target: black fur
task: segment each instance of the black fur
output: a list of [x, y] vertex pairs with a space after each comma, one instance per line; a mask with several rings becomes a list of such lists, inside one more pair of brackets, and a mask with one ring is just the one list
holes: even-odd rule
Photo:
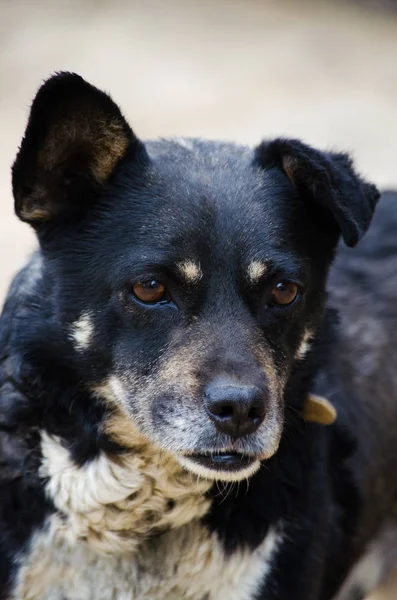
[[[361, 180], [357, 179], [350, 157], [346, 154], [340, 153], [320, 153], [297, 140], [284, 140], [280, 139], [270, 143], [265, 142], [257, 149], [257, 159], [259, 164], [266, 166], [273, 164], [282, 168], [290, 178], [294, 185], [310, 203], [316, 217], [320, 217], [324, 230], [331, 229], [341, 232], [345, 243], [349, 246], [355, 246], [367, 230], [371, 221], [373, 212], [379, 198], [379, 194], [375, 186]], [[319, 206], [324, 214], [319, 216]]]
[[[233, 445], [237, 453], [263, 454], [269, 443], [257, 434], [233, 441], [217, 432], [202, 407], [205, 385], [226, 373], [262, 389], [283, 428], [279, 448], [248, 481], [226, 486], [217, 482], [210, 491], [211, 507], [202, 523], [219, 536], [228, 555], [243, 547], [253, 552], [273, 526], [281, 524], [283, 540], [256, 600], [331, 600], [391, 509], [397, 491], [395, 437], [386, 427], [397, 414], [391, 400], [397, 389], [388, 365], [355, 379], [363, 353], [348, 330], [362, 301], [384, 303], [376, 315], [379, 328], [395, 326], [395, 312], [389, 301], [396, 288], [367, 275], [365, 265], [369, 256], [396, 263], [395, 229], [385, 235], [395, 208], [390, 201], [380, 212], [376, 239], [351, 254], [345, 249], [332, 277], [331, 298], [327, 298], [327, 276], [341, 234], [346, 245], [354, 247], [368, 229], [379, 195], [375, 187], [359, 178], [347, 155], [321, 152], [293, 139], [264, 142], [255, 151], [212, 141], [140, 143], [111, 99], [73, 74], [59, 74], [44, 84], [34, 101], [25, 137], [13, 168], [13, 185], [17, 214], [36, 229], [41, 248], [31, 264], [18, 275], [10, 291], [0, 323], [1, 368], [0, 421], [1, 463], [0, 512], [0, 582], [4, 599], [16, 575], [16, 557], [54, 508], [45, 497], [38, 471], [41, 460], [39, 438], [41, 430], [59, 437], [77, 466], [88, 464], [100, 454], [122, 455], [127, 449], [106, 433], [106, 423], [114, 410], [92, 391], [112, 374], [129, 381], [126, 400], [130, 416], [149, 440], [168, 448], [179, 442], [178, 452], [203, 452]], [[331, 398], [340, 413], [336, 424], [328, 428], [303, 421], [303, 406], [308, 393], [315, 390]], [[161, 383], [161, 361], [169, 355], [188, 359], [194, 353], [188, 367], [197, 384], [195, 391], [178, 396], [178, 380], [168, 387]], [[134, 282], [161, 279], [170, 292], [163, 304], [145, 307], [130, 292]], [[289, 308], [273, 307], [270, 292], [283, 279], [298, 281], [300, 294]], [[86, 310], [92, 320], [92, 339], [83, 350], [77, 348], [70, 331]], [[188, 258], [201, 266], [202, 276], [194, 283], [181, 280], [176, 265]], [[251, 261], [266, 260], [268, 270], [259, 282], [247, 283], [246, 271]], [[303, 358], [296, 357], [304, 332], [312, 331], [311, 348]], [[270, 391], [273, 374], [286, 381], [281, 398]], [[159, 382], [156, 393], [144, 401], [138, 398], [148, 381]], [[388, 398], [376, 404], [373, 385], [383, 379], [376, 392]], [[180, 426], [185, 404], [192, 420]], [[40, 262], [39, 275], [31, 282], [34, 262]], [[376, 473], [377, 486], [370, 485]]]

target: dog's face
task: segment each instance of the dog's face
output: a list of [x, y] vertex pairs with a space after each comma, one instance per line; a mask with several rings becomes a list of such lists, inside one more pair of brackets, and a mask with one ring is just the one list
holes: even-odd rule
[[71, 346], [78, 367], [91, 390], [121, 408], [142, 434], [160, 449], [170, 452], [186, 469], [209, 478], [238, 480], [254, 473], [261, 460], [275, 454], [282, 434], [284, 390], [293, 370], [304, 358], [324, 312], [326, 276], [340, 232], [349, 245], [354, 245], [368, 226], [378, 195], [376, 189], [357, 178], [346, 156], [320, 153], [298, 142], [277, 140], [252, 150], [225, 144], [184, 140], [143, 144], [135, 137], [111, 99], [74, 75], [62, 74], [49, 80], [36, 96], [25, 138], [12, 172], [17, 214], [36, 228], [43, 251], [44, 267], [54, 286], [54, 307], [67, 344]]

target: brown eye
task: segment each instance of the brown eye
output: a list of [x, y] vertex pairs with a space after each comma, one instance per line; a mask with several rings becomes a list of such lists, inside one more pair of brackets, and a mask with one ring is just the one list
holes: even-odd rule
[[287, 281], [280, 282], [273, 288], [271, 298], [272, 304], [282, 306], [287, 306], [291, 304], [296, 298], [298, 294], [298, 287], [294, 282]]
[[140, 283], [137, 283], [132, 286], [132, 291], [135, 297], [142, 302], [148, 304], [155, 304], [166, 300], [166, 295], [167, 291], [165, 285], [160, 282], [156, 280], [151, 280]]

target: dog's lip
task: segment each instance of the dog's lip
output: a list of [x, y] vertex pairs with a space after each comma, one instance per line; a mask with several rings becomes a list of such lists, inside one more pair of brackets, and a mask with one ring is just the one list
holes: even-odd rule
[[230, 451], [221, 451], [223, 452], [199, 453], [193, 453], [188, 455], [187, 458], [207, 468], [219, 471], [239, 471], [245, 469], [258, 459], [256, 456]]

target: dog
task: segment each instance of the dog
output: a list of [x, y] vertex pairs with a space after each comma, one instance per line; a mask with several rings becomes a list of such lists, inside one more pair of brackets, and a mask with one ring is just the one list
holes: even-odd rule
[[[143, 143], [134, 133], [112, 99], [74, 73], [57, 73], [43, 84], [33, 102], [24, 138], [11, 172], [16, 215], [35, 229], [40, 246], [12, 283], [0, 322], [0, 474], [0, 598], [20, 600], [328, 600], [336, 596], [395, 512], [397, 485], [397, 314], [397, 195], [386, 192], [377, 209], [372, 228], [354, 251], [370, 224], [380, 195], [376, 187], [360, 178], [347, 154], [320, 151], [292, 138], [266, 141], [254, 149], [227, 143], [180, 138]], [[356, 599], [368, 590], [358, 581], [351, 588]]]

